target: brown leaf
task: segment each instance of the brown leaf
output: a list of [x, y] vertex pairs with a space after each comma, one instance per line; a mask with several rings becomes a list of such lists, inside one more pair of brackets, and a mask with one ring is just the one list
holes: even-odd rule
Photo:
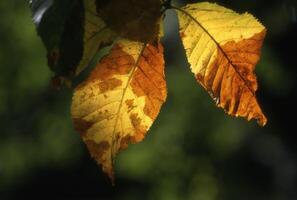
[[106, 23], [109, 28], [114, 31], [121, 36], [128, 39], [136, 41], [145, 42], [152, 42], [158, 37], [160, 29], [161, 11], [161, 0], [147, 0], [143, 1], [139, 0], [97, 0], [97, 10], [98, 14]]

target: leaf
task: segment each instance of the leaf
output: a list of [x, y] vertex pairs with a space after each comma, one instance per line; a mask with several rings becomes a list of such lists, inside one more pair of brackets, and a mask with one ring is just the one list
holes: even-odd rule
[[131, 40], [143, 42], [152, 42], [158, 37], [160, 29], [160, 23], [162, 14], [161, 11], [162, 6], [161, 4], [161, 0], [148, 0], [144, 1], [136, 0], [96, 0], [98, 15], [105, 21], [109, 28], [124, 38], [127, 38]]
[[58, 77], [72, 78], [74, 76], [79, 74], [90, 62], [98, 50], [112, 43], [116, 36], [117, 35], [107, 28], [103, 20], [99, 18], [96, 12], [96, 7], [95, 0], [66, 0], [62, 1], [40, 0], [32, 0], [31, 7], [33, 15], [32, 17], [41, 38], [47, 49], [48, 65], [54, 71]]
[[240, 15], [231, 10], [215, 4], [207, 3], [197, 3], [188, 5], [180, 9], [177, 7], [180, 27], [180, 34], [186, 53], [187, 59], [191, 66], [191, 70], [195, 75], [197, 80], [209, 93], [216, 102], [218, 106], [223, 108], [229, 114], [233, 116], [239, 116], [247, 118], [249, 120], [253, 118], [257, 120], [260, 125], [265, 125], [267, 121], [257, 101], [255, 93], [258, 87], [254, 70], [259, 58], [263, 40], [266, 33], [265, 27], [256, 20], [252, 15], [245, 13]]
[[116, 37], [117, 36], [114, 32], [110, 30], [102, 19], [97, 15], [96, 6], [96, 0], [83, 0], [85, 13], [84, 21], [83, 50], [83, 54], [79, 64], [78, 65], [76, 69], [76, 74], [79, 74], [83, 69], [87, 67], [95, 55], [97, 51], [106, 46], [110, 45]]
[[72, 102], [71, 112], [75, 128], [80, 133], [83, 140], [86, 144], [92, 157], [96, 160], [98, 164], [102, 164], [103, 171], [108, 174], [111, 179], [113, 179], [113, 160], [118, 151], [127, 147], [130, 142], [135, 143], [142, 140], [156, 118], [160, 110], [161, 106], [166, 100], [166, 85], [164, 77], [164, 70], [163, 49], [160, 43], [157, 47], [151, 44], [145, 44], [138, 42], [134, 42], [127, 40], [119, 40], [115, 45], [107, 56], [103, 57], [86, 81], [80, 84], [75, 90]]
[[82, 1], [74, 0], [55, 1], [45, 0], [32, 0], [31, 7], [33, 15], [33, 20], [37, 28], [38, 33], [42, 40], [47, 50], [48, 64], [51, 69], [59, 76], [67, 77], [74, 74], [74, 70], [81, 58], [83, 49], [83, 17], [84, 13], [83, 8]]

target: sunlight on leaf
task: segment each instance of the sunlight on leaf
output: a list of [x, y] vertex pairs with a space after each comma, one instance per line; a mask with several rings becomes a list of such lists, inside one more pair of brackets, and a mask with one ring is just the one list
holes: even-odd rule
[[192, 72], [194, 73], [197, 80], [208, 92], [212, 97], [218, 106], [222, 108], [230, 115], [244, 117], [249, 120], [256, 119], [260, 125], [264, 126], [267, 120], [262, 112], [255, 95], [258, 86], [254, 72], [255, 66], [259, 60], [262, 43], [266, 33], [265, 27], [256, 20], [252, 15], [245, 13], [241, 15], [223, 7], [215, 4], [207, 3], [197, 3], [188, 5], [180, 9], [177, 7], [180, 27], [180, 34]]
[[166, 86], [164, 74], [163, 48], [160, 43], [157, 48], [150, 44], [146, 44], [124, 40], [119, 40], [108, 55], [102, 58], [87, 80], [79, 85], [75, 90], [72, 105], [72, 116], [75, 128], [80, 133], [92, 156], [98, 163], [102, 164], [103, 171], [106, 172], [113, 180], [113, 160], [117, 152], [127, 147], [130, 142], [135, 143], [142, 140], [160, 111], [161, 106], [166, 98]]
[[116, 36], [116, 34], [108, 28], [104, 21], [97, 15], [96, 6], [96, 0], [84, 0], [84, 6], [85, 14], [84, 23], [83, 50], [83, 54], [81, 59], [80, 62], [76, 68], [76, 74], [78, 74], [85, 68], [86, 68], [94, 57], [97, 51], [106, 46], [112, 43]]

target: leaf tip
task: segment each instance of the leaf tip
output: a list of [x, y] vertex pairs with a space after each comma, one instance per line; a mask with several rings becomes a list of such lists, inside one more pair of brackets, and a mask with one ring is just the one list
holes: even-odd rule
[[262, 114], [260, 118], [257, 119], [257, 123], [262, 127], [264, 127], [267, 123], [268, 121], [264, 114]]

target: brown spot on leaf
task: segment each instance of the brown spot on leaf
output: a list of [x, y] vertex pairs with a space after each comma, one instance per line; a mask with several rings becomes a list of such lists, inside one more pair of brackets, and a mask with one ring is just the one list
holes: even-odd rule
[[183, 38], [186, 36], [184, 31], [181, 31], [180, 33], [180, 37]]
[[133, 142], [132, 136], [129, 135], [124, 137], [122, 139], [121, 137], [120, 144], [120, 149], [118, 150], [122, 150], [126, 149], [131, 142], [132, 140]]
[[[121, 75], [128, 74], [131, 70], [135, 62], [133, 57], [122, 50], [122, 49], [119, 45], [115, 45], [112, 49], [109, 54], [102, 58], [95, 68], [91, 73], [87, 80], [77, 86], [76, 90], [78, 90], [84, 87], [90, 83], [91, 82], [96, 80], [100, 80], [104, 82], [110, 80], [108, 79], [112, 79], [114, 75]], [[111, 80], [112, 84], [112, 86], [120, 84], [119, 83], [119, 81], [115, 80]], [[101, 87], [109, 87], [110, 83], [106, 83]]]
[[244, 39], [238, 42], [231, 41], [221, 46], [222, 50], [218, 48], [218, 54], [216, 59], [208, 67], [208, 73], [204, 76], [200, 74], [196, 74], [196, 78], [207, 91], [212, 94], [212, 97], [219, 102], [218, 106], [223, 108], [229, 114], [235, 116], [239, 116], [247, 118], [249, 120], [252, 118], [256, 119], [261, 126], [266, 125], [267, 120], [262, 112], [255, 95], [257, 88], [257, 81], [254, 72], [255, 66], [259, 60], [260, 54], [260, 50], [262, 46], [262, 42], [266, 32], [264, 31], [259, 33], [248, 39]]
[[104, 93], [108, 91], [112, 90], [119, 86], [121, 86], [122, 82], [121, 80], [115, 78], [112, 78], [108, 79], [99, 83], [100, 92]]
[[114, 76], [115, 75], [119, 75], [128, 74], [132, 68], [134, 63], [134, 61], [133, 57], [128, 54], [122, 50], [122, 49], [119, 45], [115, 45], [111, 51], [110, 53], [101, 60], [93, 71], [88, 79], [89, 80], [97, 79], [106, 80]]
[[101, 158], [104, 153], [105, 152], [109, 150], [110, 146], [108, 142], [107, 141], [103, 141], [98, 144], [91, 140], [86, 140], [85, 142], [88, 148], [88, 149], [91, 153], [92, 157], [98, 161], [102, 159], [103, 158]]
[[84, 137], [88, 130], [93, 124], [93, 123], [86, 121], [82, 119], [74, 118], [76, 119], [73, 119], [74, 128], [80, 133], [82, 137]]
[[125, 102], [128, 108], [128, 110], [132, 110], [134, 107], [133, 103], [134, 105], [134, 99], [127, 99]]
[[[94, 158], [97, 162], [99, 164], [106, 162], [106, 157], [103, 155], [107, 153], [106, 152], [110, 151], [110, 145], [107, 141], [103, 141], [98, 144], [91, 140], [86, 140], [85, 142], [90, 153], [92, 158]], [[102, 170], [106, 173], [107, 173], [109, 177], [113, 180], [113, 171], [112, 166], [102, 165]]]
[[143, 126], [141, 124], [141, 118], [140, 118], [137, 116], [139, 115], [134, 113], [130, 115], [130, 120], [135, 130], [135, 134], [133, 135], [128, 135], [122, 138], [121, 137], [120, 144], [120, 150], [122, 150], [128, 147], [129, 143], [134, 143], [132, 144], [139, 142], [143, 140], [147, 131], [147, 129]]
[[145, 108], [144, 109], [144, 113], [148, 116], [153, 120], [156, 118], [160, 110], [162, 103], [166, 101], [167, 92], [164, 71], [164, 67], [163, 48], [160, 43], [157, 48], [152, 45], [148, 45], [144, 50], [143, 54], [139, 61], [137, 70], [136, 70], [131, 83], [132, 88], [134, 93], [138, 96], [145, 96], [146, 100]]
[[131, 122], [134, 128], [135, 128], [135, 132], [136, 132], [132, 139], [133, 144], [134, 143], [142, 141], [143, 137], [144, 139], [145, 134], [147, 131], [145, 127], [141, 125], [141, 120], [142, 122], [141, 118], [139, 118], [137, 114], [131, 114], [130, 117]]

